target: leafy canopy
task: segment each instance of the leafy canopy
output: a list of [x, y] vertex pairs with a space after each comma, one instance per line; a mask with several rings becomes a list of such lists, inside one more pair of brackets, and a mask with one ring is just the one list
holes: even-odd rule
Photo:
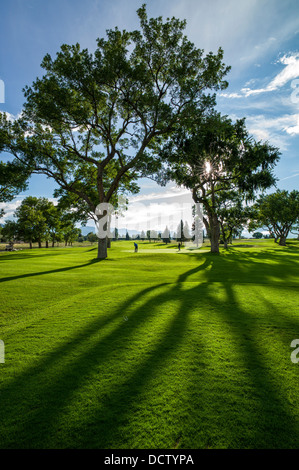
[[154, 147], [171, 134], [175, 128], [187, 122], [195, 111], [202, 112], [215, 102], [209, 92], [227, 87], [224, 77], [229, 69], [222, 63], [223, 52], [220, 48], [217, 54], [210, 53], [204, 56], [203, 50], [196, 48], [184, 34], [185, 22], [175, 18], [167, 19], [164, 23], [161, 17], [148, 19], [144, 4], [137, 12], [140, 22], [140, 30], [132, 31], [108, 30], [106, 39], [97, 39], [97, 47], [93, 55], [86, 49], [81, 49], [79, 44], [62, 46], [54, 59], [48, 53], [41, 64], [46, 74], [41, 78], [37, 78], [31, 87], [24, 87], [26, 101], [22, 118], [13, 125], [3, 122], [2, 126], [9, 137], [5, 143], [5, 150], [11, 152], [23, 165], [34, 173], [42, 173], [54, 179], [59, 187], [59, 195], [73, 194], [72, 204], [85, 205], [87, 210], [93, 212], [98, 203], [112, 201], [117, 193], [138, 192], [136, 178], [158, 171], [160, 163], [153, 152]]
[[255, 205], [254, 208], [256, 212], [251, 221], [251, 229], [267, 227], [270, 232], [275, 234], [277, 238], [286, 238], [291, 230], [297, 226], [299, 222], [299, 191], [295, 190], [289, 192], [285, 190], [278, 190], [274, 193], [261, 196]]

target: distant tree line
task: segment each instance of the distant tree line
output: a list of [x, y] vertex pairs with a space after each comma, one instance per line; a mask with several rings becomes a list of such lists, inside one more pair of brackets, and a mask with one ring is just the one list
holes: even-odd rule
[[63, 242], [65, 246], [70, 245], [77, 240], [81, 232], [75, 225], [74, 215], [70, 212], [63, 210], [58, 206], [55, 206], [54, 203], [46, 198], [40, 197], [40, 198], [29, 196], [24, 199], [21, 204], [16, 210], [14, 214], [15, 220], [9, 220], [5, 222], [0, 234], [3, 241], [12, 242], [21, 241], [29, 244], [30, 248], [32, 248], [33, 243], [38, 243], [38, 247], [41, 248], [43, 242], [48, 249], [50, 244], [53, 248], [56, 243]]

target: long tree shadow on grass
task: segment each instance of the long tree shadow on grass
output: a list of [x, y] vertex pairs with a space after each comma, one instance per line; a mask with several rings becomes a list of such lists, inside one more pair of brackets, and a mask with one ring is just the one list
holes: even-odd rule
[[61, 268], [57, 268], [52, 270], [43, 271], [32, 273], [21, 274], [16, 276], [12, 276], [1, 278], [0, 279], [0, 283], [1, 283], [22, 279], [28, 278], [50, 274], [65, 272], [81, 268], [97, 263], [103, 262], [112, 261], [111, 259], [93, 259], [83, 264], [78, 264], [74, 266], [70, 266]]
[[[234, 341], [236, 350], [236, 360], [244, 377], [236, 378], [244, 382], [244, 395], [230, 397], [227, 403], [224, 399], [229, 395], [223, 394], [226, 380], [225, 375], [220, 376], [222, 381], [218, 386], [222, 390], [214, 395], [214, 436], [211, 432], [211, 420], [208, 414], [202, 413], [211, 391], [209, 387], [217, 378], [207, 363], [194, 370], [200, 370], [199, 380], [192, 384], [191, 390], [201, 389], [199, 402], [189, 412], [193, 417], [191, 423], [185, 415], [185, 420], [189, 425], [187, 430], [181, 424], [180, 441], [186, 447], [190, 447], [190, 431], [194, 425], [194, 419], [197, 415], [197, 431], [201, 438], [195, 435], [194, 446], [218, 446], [224, 445], [234, 447], [297, 447], [299, 429], [291, 407], [281, 389], [280, 381], [285, 363], [291, 368], [288, 348], [285, 348], [285, 362], [281, 370], [271, 369], [271, 360], [265, 356], [261, 345], [267, 339], [256, 336], [261, 325], [242, 304], [241, 305], [230, 282], [221, 283], [227, 300], [223, 302], [218, 299], [211, 287], [214, 277], [212, 260], [205, 265], [207, 276], [207, 282], [180, 293], [181, 304], [177, 315], [164, 338], [174, 337], [172, 329], [180, 317], [187, 322], [180, 325], [181, 331], [186, 330], [189, 307], [196, 306], [200, 299], [201, 310], [212, 308], [216, 311], [217, 321], [222, 326], [230, 324], [228, 341]], [[152, 376], [148, 372], [144, 378], [143, 371], [154, 371], [158, 366], [164, 350], [162, 343], [157, 349], [152, 351], [152, 356], [142, 363], [135, 373], [126, 381], [125, 386], [115, 390], [109, 401], [109, 407], [116, 408], [124, 395], [126, 399], [126, 408], [118, 419], [119, 426], [107, 427], [104, 442], [106, 446], [113, 445], [117, 447], [118, 428], [125, 428], [125, 421], [138, 412], [137, 398], [142, 395], [146, 384]], [[275, 276], [281, 280], [281, 265], [276, 268], [271, 265], [261, 273], [264, 281]], [[254, 277], [256, 266], [246, 262], [246, 256], [238, 260], [250, 279]], [[198, 268], [188, 271], [178, 282], [171, 295], [190, 277], [197, 274]], [[295, 334], [299, 326], [299, 321], [289, 318], [287, 324]], [[202, 334], [198, 346], [201, 352], [199, 359], [202, 361], [206, 347]], [[279, 315], [269, 321], [269, 326], [282, 327]], [[98, 415], [99, 421], [108, 411], [108, 405], [99, 408]], [[158, 444], [168, 446], [170, 442], [174, 442], [173, 437], [168, 436], [169, 440]], [[288, 267], [294, 267], [291, 259], [284, 261]], [[259, 261], [268, 260], [267, 256], [260, 256]], [[151, 444], [155, 446], [155, 439], [150, 435]], [[93, 437], [94, 446], [99, 442], [97, 437]], [[175, 338], [177, 348], [182, 341]], [[234, 363], [226, 371], [231, 374]], [[231, 265], [224, 260], [228, 270]], [[143, 442], [147, 442], [145, 433]], [[201, 387], [204, 382], [208, 387]], [[179, 413], [173, 415], [175, 420]], [[203, 427], [204, 418], [207, 422]], [[177, 349], [171, 355], [175, 356]], [[247, 399], [246, 394], [252, 395]], [[164, 303], [160, 297], [159, 302]], [[206, 432], [202, 433], [202, 427]], [[161, 435], [158, 431], [159, 439]]]
[[[151, 351], [151, 355], [143, 360], [132, 375], [120, 386], [116, 386], [107, 403], [100, 406], [96, 414], [93, 410], [89, 421], [75, 430], [78, 434], [84, 435], [89, 423], [96, 430], [98, 421], [103, 423], [111, 408], [119, 411], [114, 418], [112, 426], [107, 422], [104, 439], [96, 434], [87, 440], [82, 437], [80, 445], [95, 447], [101, 443], [106, 447], [117, 447], [119, 436], [125, 444], [158, 447], [169, 447], [177, 441], [185, 448], [201, 447], [218, 446], [260, 448], [295, 448], [298, 443], [299, 427], [287, 398], [283, 393], [274, 369], [265, 356], [260, 341], [266, 341], [257, 335], [260, 324], [237, 298], [233, 286], [228, 282], [222, 283], [226, 301], [220, 300], [217, 296], [218, 287], [212, 285], [214, 260], [210, 257], [205, 264], [208, 282], [183, 290], [184, 282], [199, 272], [197, 268], [190, 270], [178, 279], [178, 283], [167, 294], [173, 297], [179, 292], [180, 304], [159, 345]], [[166, 425], [167, 421], [161, 409], [155, 427], [145, 424], [136, 432], [135, 441], [132, 437], [125, 440], [123, 436], [127, 421], [131, 421], [133, 416], [141, 412], [141, 401], [147, 398], [146, 384], [150, 383], [156, 369], [163, 377], [163, 364], [168, 364], [178, 353], [183, 341], [188, 339], [186, 332], [190, 317], [190, 310], [198, 308], [205, 312], [196, 344], [198, 353], [194, 360], [189, 362], [188, 373], [198, 379], [188, 387], [193, 393], [189, 403], [180, 403], [180, 386], [178, 382], [177, 399], [172, 399], [172, 407], [171, 420], [177, 422], [176, 437], [170, 425], [169, 433], [161, 433], [160, 428]], [[235, 345], [235, 363], [227, 357], [226, 375], [221, 373], [217, 378], [214, 367], [210, 367], [211, 356], [203, 360], [210, 353], [204, 331], [209, 320], [206, 316], [207, 311], [212, 308], [218, 326], [228, 333], [228, 337], [222, 334], [223, 339], [228, 345], [232, 340]], [[230, 389], [230, 375], [233, 375], [235, 365], [242, 374], [235, 374], [235, 382], [244, 383], [244, 391], [240, 385], [238, 392], [233, 391], [236, 384], [232, 383], [232, 393]], [[299, 321], [290, 320], [288, 325], [295, 333], [299, 326]], [[147, 418], [155, 412], [155, 406], [148, 404]], [[166, 305], [166, 298], [162, 295], [158, 295], [159, 305]], [[165, 390], [172, 378], [165, 375]], [[224, 360], [220, 348], [218, 359], [220, 363]], [[126, 401], [120, 414], [119, 403]], [[289, 349], [285, 350], [289, 368]], [[278, 316], [270, 324], [276, 326]], [[199, 391], [196, 402], [194, 392]], [[151, 434], [154, 430], [157, 434], [156, 438]], [[189, 417], [185, 412], [189, 408]], [[213, 416], [208, 415], [214, 410]]]
[[[35, 367], [30, 368], [1, 391], [2, 414], [1, 421], [3, 430], [0, 447], [95, 447], [114, 448], [120, 445], [131, 447], [134, 443], [140, 446], [172, 447], [180, 436], [182, 446], [188, 446], [187, 438], [196, 417], [207, 432], [201, 441], [194, 439], [195, 445], [209, 445], [208, 421], [204, 423], [202, 413], [198, 411], [204, 408], [208, 390], [203, 391], [198, 400], [189, 409], [193, 416], [191, 421], [186, 415], [182, 418], [179, 410], [187, 403], [179, 403], [182, 396], [177, 389], [178, 398], [172, 398], [172, 406], [177, 407], [177, 413], [170, 412], [170, 416], [178, 420], [176, 430], [170, 426], [170, 432], [160, 430], [168, 424], [161, 408], [157, 413], [150, 402], [145, 406], [146, 417], [141, 428], [135, 430], [135, 436], [123, 435], [134, 415], [140, 415], [152, 382], [162, 380], [162, 388], [168, 389], [168, 376], [163, 377], [163, 372], [169, 370], [169, 363], [176, 359], [188, 336], [188, 327], [191, 311], [200, 305], [200, 311], [204, 310], [205, 303], [215, 309], [220, 322], [234, 322], [234, 327], [230, 336], [236, 342], [240, 357], [244, 364], [250, 386], [255, 390], [260, 407], [260, 419], [252, 418], [253, 433], [243, 437], [243, 446], [256, 446], [258, 442], [266, 442], [262, 440], [264, 431], [274, 422], [273, 432], [267, 442], [276, 447], [278, 440], [286, 447], [293, 446], [297, 428], [283, 398], [273, 384], [254, 339], [246, 323], [248, 313], [239, 305], [229, 281], [223, 284], [227, 297], [227, 302], [220, 301], [208, 282], [215, 280], [214, 271], [219, 258], [206, 256], [203, 264], [182, 274], [175, 285], [163, 284], [145, 289], [121, 306], [113, 315], [114, 320], [129, 310], [128, 321], [116, 325], [99, 339], [90, 340], [111, 318], [95, 320], [69, 342], [51, 353]], [[73, 400], [78, 400], [76, 393], [88, 385], [88, 380], [94, 380], [98, 371], [99, 378], [94, 401], [78, 413], [78, 420], [64, 419], [68, 413]], [[156, 337], [151, 340], [149, 347], [130, 359], [127, 352], [131, 341], [133, 350], [139, 344], [136, 338], [145, 327], [151, 323], [151, 334], [158, 327], [170, 300], [178, 302], [174, 315], [165, 315], [165, 319], [157, 330]], [[233, 429], [231, 424], [232, 413], [231, 406], [222, 403], [217, 409], [222, 438], [227, 437], [227, 441], [234, 443], [233, 434], [241, 431], [240, 427]], [[192, 384], [193, 389], [203, 382], [215, 379], [213, 370], [206, 365], [194, 369], [190, 381], [198, 376], [197, 371], [201, 372], [200, 381]], [[203, 356], [208, 347], [202, 334], [197, 345]], [[253, 274], [249, 265], [243, 257], [241, 274]], [[207, 283], [196, 284], [196, 275], [204, 270]], [[184, 284], [193, 276], [195, 285], [185, 291]], [[209, 318], [204, 318], [202, 329], [209, 322]], [[230, 262], [220, 260], [230, 269]], [[277, 272], [270, 268], [272, 277]], [[102, 387], [102, 381], [107, 384], [106, 389]], [[217, 446], [215, 436], [212, 445]], [[73, 356], [74, 349], [77, 349], [77, 355]], [[247, 337], [244, 343], [244, 330]], [[149, 419], [154, 414], [155, 420]]]
[[[253, 314], [252, 307], [246, 307], [246, 300], [241, 304], [236, 295], [236, 288], [229, 283], [223, 283], [221, 287], [227, 300], [223, 301], [216, 297], [213, 286], [206, 284], [196, 288], [202, 299], [202, 309], [213, 309], [213, 320], [218, 328], [218, 340], [219, 348], [214, 351], [214, 356], [210, 358], [211, 364], [207, 365], [206, 372], [196, 370], [190, 378], [190, 401], [195, 401], [198, 394], [207, 406], [209, 414], [195, 410], [189, 428], [184, 431], [189, 437], [189, 445], [194, 446], [198, 445], [202, 428], [201, 424], [204, 419], [210, 423], [205, 429], [205, 437], [207, 445], [213, 447], [217, 446], [253, 448], [294, 448], [298, 447], [299, 427], [293, 409], [282, 390], [285, 384], [281, 384], [282, 376], [286, 382], [292, 373], [292, 365], [289, 358], [289, 344], [281, 344], [283, 362], [277, 365], [276, 357], [272, 359], [276, 364], [272, 364], [270, 355], [266, 353], [265, 342], [270, 342], [273, 337], [267, 334], [267, 328], [277, 327], [276, 319], [270, 319], [262, 335], [261, 324]], [[298, 321], [290, 321], [288, 327], [295, 333], [298, 329]], [[208, 332], [208, 326], [204, 323], [204, 331]], [[201, 383], [209, 385], [202, 388]]]
[[[34, 259], [38, 259], [47, 257], [49, 258], [59, 256], [61, 256], [61, 251], [67, 250], [68, 254], [71, 254], [72, 247], [54, 247], [49, 248], [35, 248], [32, 250], [26, 249], [16, 252], [12, 252], [0, 251], [0, 263], [4, 261], [11, 261], [23, 259], [27, 259], [29, 260]], [[85, 246], [81, 247], [76, 247], [85, 249], [88, 247]], [[96, 249], [94, 247], [90, 250], [85, 251], [92, 251]]]
[[[50, 354], [35, 367], [30, 368], [12, 382], [8, 387], [1, 390], [1, 420], [2, 426], [1, 447], [38, 447], [51, 446], [57, 432], [56, 423], [59, 416], [69, 404], [75, 391], [81, 388], [93, 370], [99, 366], [105, 367], [105, 363], [114, 354], [121, 357], [129, 342], [142, 325], [152, 320], [161, 313], [159, 307], [166, 304], [176, 296], [179, 302], [180, 293], [178, 289], [173, 288], [173, 293], [166, 285], [166, 292], [157, 295], [138, 307], [129, 315], [128, 322], [122, 322], [100, 340], [96, 340], [94, 344], [90, 341], [92, 334], [96, 334], [105, 323], [102, 318], [94, 321], [83, 331], [66, 344]], [[186, 315], [175, 314], [165, 338], [161, 335], [160, 345], [157, 350], [150, 352], [150, 359], [148, 364], [141, 368], [140, 375], [144, 380], [137, 380], [137, 386], [128, 392], [131, 397], [139, 394], [141, 385], [152, 372], [152, 368], [166, 359], [170, 345], [176, 349], [176, 344], [173, 343], [172, 332], [176, 331], [177, 337], [182, 339], [186, 322]], [[143, 290], [123, 305], [113, 314], [114, 318], [123, 316], [134, 303], [153, 291], [164, 286], [158, 285]], [[85, 435], [83, 446], [89, 446], [94, 440], [94, 428], [92, 432]], [[98, 430], [101, 436], [96, 445], [100, 448], [108, 430]], [[194, 271], [203, 270], [211, 262], [207, 260]], [[75, 348], [79, 349], [78, 355], [72, 356], [68, 364], [68, 355], [73, 355]], [[121, 417], [125, 413], [114, 410], [115, 416]], [[4, 423], [13, 430], [12, 434], [7, 432], [7, 428], [3, 427]], [[78, 436], [70, 446], [78, 446]], [[107, 323], [112, 320], [108, 316]]]

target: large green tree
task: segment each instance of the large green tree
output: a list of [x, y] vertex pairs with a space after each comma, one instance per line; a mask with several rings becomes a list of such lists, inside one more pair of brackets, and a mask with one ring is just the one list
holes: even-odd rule
[[168, 162], [168, 167], [159, 179], [162, 184], [171, 179], [191, 190], [195, 203], [202, 203], [207, 216], [204, 220], [211, 243], [211, 252], [219, 253], [220, 224], [218, 214], [219, 204], [219, 194], [233, 192], [241, 194], [248, 200], [253, 199], [257, 190], [268, 188], [276, 182], [272, 171], [279, 158], [278, 149], [266, 143], [255, 141], [249, 134], [246, 128], [244, 119], [238, 120], [234, 123], [228, 117], [214, 111], [205, 116], [201, 116], [188, 127], [183, 126], [176, 132], [159, 153], [162, 160]]
[[255, 230], [257, 228], [267, 227], [270, 233], [273, 233], [278, 240], [279, 237], [279, 243], [282, 247], [286, 245], [286, 239], [293, 228], [299, 225], [299, 191], [295, 190], [289, 192], [285, 190], [278, 190], [274, 193], [266, 195], [262, 195], [256, 203], [254, 207], [256, 211], [251, 223], [251, 230]]
[[[136, 189], [136, 178], [158, 171], [159, 163], [152, 150], [163, 139], [169, 136], [175, 129], [188, 121], [195, 111], [202, 112], [214, 102], [210, 91], [226, 87], [227, 83], [224, 78], [229, 69], [223, 63], [223, 52], [220, 48], [218, 53], [204, 55], [203, 50], [197, 48], [184, 36], [185, 21], [173, 18], [163, 21], [161, 17], [148, 19], [145, 4], [137, 11], [140, 21], [140, 30], [129, 32], [116, 29], [107, 31], [107, 39], [97, 39], [97, 48], [93, 54], [77, 45], [63, 45], [54, 60], [47, 54], [41, 64], [46, 74], [25, 89], [26, 102], [22, 119], [13, 123], [3, 118], [1, 129], [5, 136], [5, 150], [12, 153], [30, 172], [45, 174], [56, 181], [60, 189], [60, 196], [66, 193], [74, 194], [74, 202], [85, 205], [90, 214], [94, 214], [99, 203], [110, 203], [117, 192], [121, 194]], [[107, 257], [107, 237], [99, 239], [98, 258]], [[96, 217], [100, 220], [106, 213], [103, 209]]]
[[40, 249], [42, 245], [42, 241], [46, 238], [48, 229], [47, 226], [46, 210], [49, 202], [46, 198], [40, 198], [29, 196], [23, 200], [20, 206], [16, 209], [15, 214], [18, 231], [18, 236], [28, 243], [32, 249], [32, 242], [37, 242]]

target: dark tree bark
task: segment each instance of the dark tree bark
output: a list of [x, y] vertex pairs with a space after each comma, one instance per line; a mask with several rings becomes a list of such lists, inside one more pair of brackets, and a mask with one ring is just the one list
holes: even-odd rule
[[99, 237], [98, 242], [98, 253], [97, 258], [99, 259], [103, 259], [107, 258], [107, 239], [106, 237], [101, 239]]
[[281, 236], [279, 241], [279, 245], [282, 246], [286, 246], [286, 238], [285, 236]]
[[219, 253], [219, 245], [220, 229], [220, 225], [216, 215], [214, 213], [212, 216], [211, 214], [210, 227], [211, 235], [210, 239], [211, 245], [211, 252], [214, 253]]

